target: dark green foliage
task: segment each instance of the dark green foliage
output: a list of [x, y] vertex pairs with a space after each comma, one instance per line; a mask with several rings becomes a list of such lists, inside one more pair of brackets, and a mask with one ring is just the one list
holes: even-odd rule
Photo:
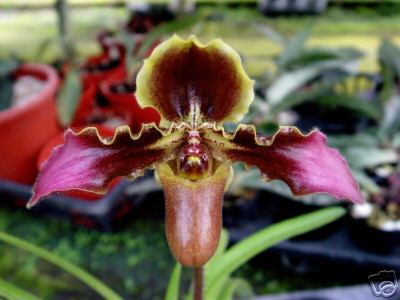
[[[124, 297], [132, 299], [161, 299], [165, 291], [171, 269], [174, 263], [165, 240], [162, 222], [146, 221], [133, 222], [122, 231], [114, 233], [102, 233], [97, 231], [78, 228], [64, 221], [48, 220], [33, 216], [27, 212], [20, 211], [0, 210], [0, 230], [24, 239], [37, 245], [45, 248], [88, 271], [110, 286]], [[94, 299], [98, 296], [83, 284], [59, 269], [31, 255], [0, 243], [0, 277], [45, 299]]]
[[11, 77], [12, 72], [16, 70], [20, 64], [18, 60], [14, 58], [8, 59], [0, 59], [0, 111], [9, 108], [11, 105], [13, 93], [13, 81]]

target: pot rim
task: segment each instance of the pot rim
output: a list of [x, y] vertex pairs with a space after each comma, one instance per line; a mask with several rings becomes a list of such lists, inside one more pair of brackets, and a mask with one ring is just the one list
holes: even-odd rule
[[24, 63], [14, 72], [14, 76], [17, 78], [24, 75], [30, 75], [37, 78], [44, 80], [45, 84], [43, 88], [37, 93], [33, 95], [29, 96], [28, 104], [20, 106], [12, 107], [3, 111], [0, 111], [0, 122], [10, 119], [14, 118], [14, 117], [39, 106], [44, 102], [48, 101], [51, 96], [55, 94], [58, 87], [59, 79], [58, 75], [54, 68], [48, 65], [36, 63]]

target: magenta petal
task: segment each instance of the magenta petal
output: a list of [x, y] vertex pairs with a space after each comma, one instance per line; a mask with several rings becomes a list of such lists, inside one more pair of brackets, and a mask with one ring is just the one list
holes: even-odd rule
[[[267, 180], [280, 179], [287, 183], [295, 195], [303, 195], [313, 193], [327, 193], [339, 199], [347, 199], [353, 202], [362, 202], [363, 198], [346, 162], [337, 150], [326, 146], [326, 136], [316, 129], [307, 135], [303, 135], [296, 127], [283, 127], [270, 139], [257, 137], [253, 126], [241, 125], [237, 130], [235, 134], [229, 135], [220, 130], [205, 134], [208, 143], [214, 147], [214, 151], [219, 151], [231, 160], [244, 162], [247, 166], [255, 166], [259, 168]], [[221, 151], [221, 140], [223, 135], [225, 149]]]
[[155, 127], [149, 126], [143, 129], [139, 135], [133, 137], [128, 127], [124, 126], [117, 129], [117, 133], [112, 141], [101, 141], [95, 128], [88, 128], [77, 135], [70, 130], [65, 133], [65, 144], [56, 148], [49, 159], [43, 165], [33, 188], [33, 196], [27, 204], [28, 208], [36, 204], [40, 199], [53, 193], [74, 189], [78, 189], [101, 193], [105, 192], [109, 183], [115, 178], [121, 176], [139, 176], [143, 170], [158, 161], [163, 159], [173, 150], [164, 148], [169, 147], [171, 142], [179, 145], [179, 139], [183, 134], [176, 133], [165, 135]]

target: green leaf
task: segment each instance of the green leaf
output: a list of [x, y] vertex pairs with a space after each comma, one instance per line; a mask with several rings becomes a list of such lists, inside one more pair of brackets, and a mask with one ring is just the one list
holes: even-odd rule
[[143, 57], [146, 51], [156, 40], [161, 38], [165, 34], [170, 34], [193, 27], [195, 25], [199, 22], [204, 19], [204, 15], [198, 13], [191, 16], [187, 16], [162, 24], [158, 26], [149, 33], [148, 34], [141, 47], [139, 53], [139, 57]]
[[350, 147], [343, 150], [342, 153], [350, 165], [354, 169], [361, 169], [373, 167], [380, 165], [380, 164], [393, 163], [397, 162], [399, 160], [399, 156], [395, 150], [391, 149], [374, 148], [354, 147]]
[[0, 59], [0, 78], [2, 77], [6, 77], [8, 76], [17, 69], [20, 65], [20, 61], [19, 61], [15, 58], [10, 58], [8, 59]]
[[244, 170], [243, 166], [240, 164], [235, 164], [234, 167], [234, 173], [235, 175], [229, 189], [229, 191], [234, 191], [242, 188], [253, 182], [259, 175], [260, 177], [260, 172], [257, 168], [253, 168], [249, 170]]
[[318, 228], [331, 222], [343, 216], [346, 212], [345, 208], [337, 207], [330, 207], [277, 223], [259, 231], [253, 234], [232, 247], [220, 258], [218, 264], [213, 265], [206, 273], [206, 294], [210, 292], [218, 285], [220, 281], [227, 278], [238, 268], [250, 259], [274, 245], [282, 241]]
[[0, 298], [1, 300], [3, 296], [5, 298], [8, 300], [40, 300], [40, 298], [34, 295], [29, 292], [18, 287], [6, 281], [4, 281], [0, 279]]
[[396, 95], [392, 97], [389, 100], [384, 103], [384, 109], [383, 118], [381, 121], [379, 130], [379, 134], [382, 136], [391, 136], [395, 133], [400, 129], [400, 96]]
[[375, 135], [368, 133], [356, 133], [358, 134], [350, 135], [339, 135], [329, 136], [328, 139], [328, 144], [332, 147], [336, 148], [359, 147], [376, 147], [379, 145], [379, 141]]
[[245, 280], [241, 278], [231, 278], [226, 281], [226, 282], [221, 290], [220, 294], [219, 295], [216, 299], [221, 300], [230, 300], [234, 299], [235, 294], [236, 295], [240, 297], [246, 297], [246, 299], [250, 299], [254, 294], [253, 290], [250, 284]]
[[0, 111], [3, 110], [7, 109], [11, 106], [12, 102], [13, 92], [13, 81], [9, 76], [1, 77], [0, 75]]
[[64, 127], [68, 127], [72, 120], [74, 116], [76, 110], [79, 104], [82, 89], [79, 72], [75, 69], [71, 69], [68, 73], [65, 79], [64, 84], [61, 89], [57, 98], [57, 109], [60, 122]]
[[309, 81], [320, 73], [321, 69], [318, 67], [314, 67], [310, 68], [305, 68], [290, 72], [286, 72], [279, 76], [267, 90], [266, 97], [268, 102], [272, 106], [277, 106], [286, 97], [304, 85]]
[[255, 23], [254, 20], [250, 20], [252, 21], [255, 28], [263, 35], [269, 39], [279, 44], [284, 45], [287, 43], [285, 37], [278, 32], [274, 30], [269, 26], [266, 25], [259, 22]]
[[309, 67], [315, 64], [324, 63], [333, 63], [337, 61], [347, 64], [351, 62], [361, 58], [363, 55], [363, 53], [353, 48], [319, 48], [316, 47], [304, 49], [300, 52], [298, 56], [293, 58], [287, 65], [287, 69], [294, 69], [308, 66]]
[[40, 258], [45, 260], [50, 263], [62, 269], [78, 279], [90, 287], [94, 290], [100, 295], [106, 299], [111, 300], [122, 300], [122, 297], [117, 294], [103, 283], [92, 275], [75, 265], [69, 262], [45, 249], [32, 244], [27, 242], [23, 240], [0, 231], [0, 241], [33, 254]]
[[300, 55], [303, 49], [308, 38], [309, 38], [312, 27], [311, 22], [306, 28], [298, 33], [293, 37], [289, 40], [280, 56], [279, 57], [277, 63], [280, 71], [286, 70], [289, 63], [292, 60]]
[[395, 85], [395, 77], [394, 73], [392, 69], [386, 65], [382, 65], [381, 68], [381, 72], [383, 79], [382, 88], [380, 92], [379, 93], [379, 99], [381, 103], [385, 103], [386, 101], [390, 99], [394, 91]]
[[362, 99], [356, 96], [348, 94], [327, 94], [322, 97], [316, 100], [321, 104], [330, 107], [343, 107], [352, 110], [379, 122], [382, 116], [382, 114], [379, 108], [376, 104], [362, 100]]
[[395, 45], [394, 43], [387, 39], [384, 39], [381, 44], [379, 50], [379, 60], [380, 62], [382, 67], [387, 67], [391, 69], [397, 76], [400, 76], [400, 48]]
[[131, 72], [137, 63], [137, 57], [134, 57], [134, 52], [136, 45], [135, 39], [134, 39], [132, 35], [125, 31], [123, 31], [121, 35], [121, 38], [125, 47], [126, 51], [126, 63], [125, 61], [126, 66], [125, 67], [128, 74]]
[[[327, 89], [333, 89], [334, 86], [349, 76], [349, 74], [346, 70], [346, 61], [336, 60], [338, 61], [324, 62], [320, 62], [313, 65], [292, 71], [289, 71], [282, 74], [268, 87], [266, 94], [267, 101], [268, 101], [275, 113], [301, 103], [315, 99], [322, 95], [329, 95], [333, 92]], [[338, 71], [337, 77], [329, 78], [322, 77], [322, 79], [310, 85], [308, 85], [306, 90], [300, 90], [301, 87], [306, 86], [307, 83], [316, 78], [324, 72], [329, 70], [329, 71]]]
[[380, 187], [369, 177], [362, 171], [358, 170], [352, 170], [352, 173], [357, 182], [359, 183], [362, 188], [366, 190], [369, 194], [375, 194], [379, 192], [380, 191]]
[[395, 148], [400, 148], [400, 132], [396, 132], [398, 133], [395, 133], [392, 139], [392, 146]]
[[169, 282], [165, 298], [165, 300], [179, 300], [179, 295], [180, 279], [181, 275], [182, 267], [179, 263], [177, 263], [174, 268]]
[[[289, 109], [295, 106], [312, 100], [318, 98], [332, 90], [335, 84], [341, 80], [340, 78], [337, 78], [333, 80], [328, 80], [316, 83], [313, 84], [306, 89], [302, 90], [296, 90], [300, 87], [304, 85], [299, 82], [297, 85], [296, 89], [288, 90], [283, 92], [279, 91], [281, 99], [275, 99], [275, 103], [271, 103], [270, 114], [274, 115], [279, 112], [285, 110]], [[317, 70], [314, 74], [317, 74], [321, 71]], [[283, 88], [283, 83], [279, 88], [279, 89]], [[276, 85], [276, 89], [278, 92], [278, 88]], [[281, 96], [284, 95], [284, 97]]]
[[56, 42], [61, 42], [61, 38], [57, 37], [49, 37], [51, 38], [46, 38], [41, 41], [38, 46], [34, 56], [34, 59], [38, 61], [43, 61], [43, 58], [46, 53], [52, 44]]

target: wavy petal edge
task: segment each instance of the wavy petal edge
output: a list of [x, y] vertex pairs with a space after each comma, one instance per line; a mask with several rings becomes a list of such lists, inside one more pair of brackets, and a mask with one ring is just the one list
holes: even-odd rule
[[172, 120], [163, 115], [163, 113], [157, 105], [155, 105], [148, 88], [147, 87], [147, 83], [152, 75], [154, 65], [173, 47], [179, 46], [183, 48], [188, 47], [192, 44], [196, 45], [200, 49], [214, 48], [226, 53], [233, 61], [237, 74], [241, 79], [243, 85], [240, 100], [234, 107], [234, 108], [220, 123], [227, 121], [237, 122], [241, 120], [247, 112], [254, 98], [254, 90], [253, 88], [255, 81], [250, 79], [244, 69], [242, 63], [240, 56], [232, 47], [227, 44], [220, 38], [212, 40], [207, 43], [203, 43], [196, 38], [193, 34], [186, 40], [185, 40], [175, 34], [171, 38], [163, 42], [154, 49], [152, 54], [149, 58], [145, 59], [142, 67], [137, 76], [137, 84], [136, 97], [138, 102], [141, 107], [151, 107], [157, 110], [162, 115], [161, 124], [163, 126], [168, 126]]
[[[252, 148], [246, 148], [246, 146], [251, 145], [251, 142], [254, 142], [253, 146], [269, 147], [274, 145], [277, 138], [279, 138], [283, 135], [293, 134], [295, 137], [303, 139], [304, 141], [316, 138], [320, 146], [323, 145], [325, 151], [329, 151], [328, 157], [335, 157], [335, 163], [340, 163], [342, 168], [339, 170], [346, 173], [344, 173], [349, 181], [349, 186], [353, 187], [351, 193], [341, 191], [336, 192], [322, 191], [311, 191], [299, 188], [298, 183], [293, 183], [289, 184], [287, 181], [277, 177], [268, 177], [263, 171], [259, 164], [248, 162], [242, 161], [247, 168], [255, 167], [260, 168], [263, 174], [263, 179], [267, 181], [275, 180], [276, 179], [285, 181], [290, 187], [295, 196], [300, 196], [315, 193], [321, 193], [328, 194], [338, 199], [348, 199], [355, 203], [360, 203], [364, 201], [359, 189], [358, 185], [351, 173], [350, 169], [346, 161], [341, 155], [338, 150], [328, 146], [326, 142], [326, 136], [321, 133], [318, 129], [315, 129], [306, 134], [304, 134], [297, 128], [293, 126], [281, 126], [277, 132], [270, 137], [257, 136], [256, 129], [253, 125], [240, 124], [233, 133], [226, 132], [224, 128], [215, 124], [206, 124], [204, 130], [205, 135], [208, 131], [212, 130], [221, 135], [223, 137], [218, 142], [219, 144], [213, 148], [215, 156], [221, 160], [228, 158], [232, 161], [242, 160], [238, 159], [235, 159], [226, 155], [223, 150], [219, 149], [221, 143], [228, 142], [234, 143], [235, 149], [238, 153], [242, 150], [251, 152]], [[351, 195], [351, 197], [343, 196], [346, 194]]]

